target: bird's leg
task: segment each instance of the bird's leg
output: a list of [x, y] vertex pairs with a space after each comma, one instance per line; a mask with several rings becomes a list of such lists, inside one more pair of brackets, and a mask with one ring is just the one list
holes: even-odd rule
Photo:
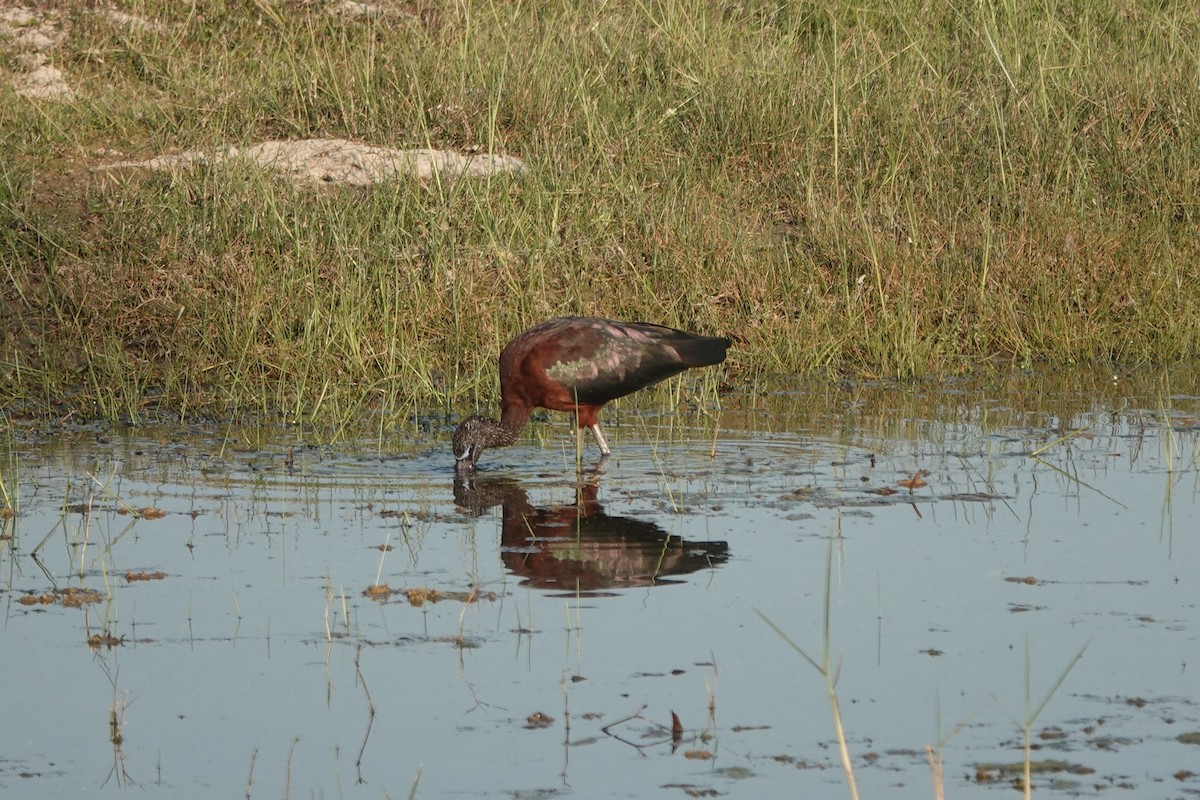
[[[612, 453], [601, 430], [598, 422], [589, 427], [601, 452], [602, 456], [607, 457]], [[582, 435], [582, 429], [580, 429], [580, 435]]]

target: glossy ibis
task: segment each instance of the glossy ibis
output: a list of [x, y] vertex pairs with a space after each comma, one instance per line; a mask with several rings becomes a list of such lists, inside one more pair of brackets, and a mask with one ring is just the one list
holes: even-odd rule
[[590, 428], [603, 457], [611, 453], [599, 424], [598, 413], [604, 404], [693, 367], [718, 364], [724, 360], [730, 339], [699, 336], [663, 326], [641, 322], [622, 322], [586, 317], [555, 318], [535, 325], [512, 340], [500, 353], [501, 420], [472, 415], [462, 420], [452, 437], [457, 472], [470, 472], [485, 448], [513, 445], [536, 407], [575, 412], [578, 429]]

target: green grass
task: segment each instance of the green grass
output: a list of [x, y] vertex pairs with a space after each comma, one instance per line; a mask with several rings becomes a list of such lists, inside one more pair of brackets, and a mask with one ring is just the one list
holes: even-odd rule
[[[123, 8], [165, 26], [162, 32], [127, 27], [76, 4], [43, 3], [43, 17], [61, 22], [68, 36], [50, 55], [79, 97], [69, 105], [0, 94], [0, 409], [121, 416], [277, 413], [304, 420], [345, 420], [365, 409], [472, 409], [495, 399], [495, 357], [507, 338], [541, 318], [573, 312], [652, 320], [736, 338], [728, 369], [743, 376], [775, 371], [899, 377], [963, 371], [984, 361], [1173, 363], [1200, 355], [1200, 225], [1200, 104], [1195, 103], [1200, 10], [1188, 4], [1097, 0], [921, 4], [906, 0], [821, 4], [797, 2], [408, 3], [405, 17], [337, 18], [324, 3], [177, 4], [146, 0]], [[522, 157], [532, 169], [525, 179], [391, 184], [370, 189], [299, 187], [234, 162], [159, 173], [92, 171], [106, 160], [303, 137], [340, 137], [384, 146], [494, 151]], [[17, 71], [17, 55], [8, 50], [0, 65]]]

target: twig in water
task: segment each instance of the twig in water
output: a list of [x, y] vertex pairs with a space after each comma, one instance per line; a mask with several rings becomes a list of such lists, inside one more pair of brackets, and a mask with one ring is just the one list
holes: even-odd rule
[[256, 747], [252, 753], [245, 793], [246, 800], [250, 800], [253, 781], [253, 777], [258, 751]]

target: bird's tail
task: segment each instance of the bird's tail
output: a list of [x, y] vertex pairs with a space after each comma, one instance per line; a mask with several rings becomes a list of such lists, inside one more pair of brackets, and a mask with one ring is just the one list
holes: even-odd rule
[[683, 340], [676, 340], [671, 343], [682, 362], [689, 367], [695, 367], [719, 364], [725, 360], [727, 348], [731, 345], [731, 340], [721, 337], [705, 337], [693, 336]]

